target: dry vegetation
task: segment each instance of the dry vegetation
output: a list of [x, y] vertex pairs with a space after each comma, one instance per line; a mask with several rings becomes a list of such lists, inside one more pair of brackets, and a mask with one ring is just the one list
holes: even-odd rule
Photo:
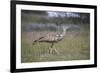
[[59, 55], [54, 52], [52, 53], [54, 54], [50, 54], [49, 51], [50, 44], [46, 43], [38, 43], [34, 45], [32, 45], [33, 40], [34, 40], [43, 35], [50, 32], [51, 31], [39, 31], [27, 32], [23, 32], [22, 34], [21, 47], [22, 45], [21, 50], [21, 60], [22, 58], [21, 62], [38, 62], [53, 61], [58, 61], [73, 60], [86, 60], [90, 58], [90, 45], [89, 34], [89, 30], [85, 30], [83, 29], [82, 31], [82, 29], [79, 31], [68, 31], [66, 34], [65, 38], [61, 41], [55, 44], [54, 48], [56, 48], [60, 53]]

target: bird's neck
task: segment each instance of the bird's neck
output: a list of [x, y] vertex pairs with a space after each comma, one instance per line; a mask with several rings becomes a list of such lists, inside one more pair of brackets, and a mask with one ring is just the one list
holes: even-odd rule
[[66, 33], [66, 29], [63, 29], [62, 35], [65, 36]]

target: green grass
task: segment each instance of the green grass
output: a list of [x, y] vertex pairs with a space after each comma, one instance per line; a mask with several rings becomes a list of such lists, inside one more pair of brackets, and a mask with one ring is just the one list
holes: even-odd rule
[[61, 61], [76, 60], [85, 60], [90, 59], [90, 40], [89, 29], [80, 29], [82, 30], [74, 31], [68, 31], [66, 34], [65, 38], [61, 41], [55, 44], [53, 48], [56, 48], [60, 53], [61, 54], [56, 54], [53, 50], [53, 54], [50, 54], [49, 52], [50, 44], [46, 43], [38, 43], [34, 45], [32, 45], [32, 41], [38, 37], [42, 34], [46, 33], [46, 31], [42, 31], [26, 32], [22, 32], [21, 45], [21, 61], [22, 63], [31, 62], [39, 62], [54, 61]]

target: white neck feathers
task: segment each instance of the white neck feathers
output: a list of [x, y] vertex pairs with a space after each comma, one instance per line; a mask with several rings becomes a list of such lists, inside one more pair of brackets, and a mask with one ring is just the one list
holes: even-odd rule
[[63, 27], [63, 30], [62, 35], [64, 36], [66, 34], [66, 30], [70, 27]]

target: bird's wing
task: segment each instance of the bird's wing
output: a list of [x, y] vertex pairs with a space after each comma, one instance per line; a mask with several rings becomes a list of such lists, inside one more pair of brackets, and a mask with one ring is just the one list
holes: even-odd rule
[[53, 32], [48, 33], [47, 35], [40, 39], [38, 40], [42, 42], [43, 41], [51, 41], [55, 40], [56, 36], [57, 38], [57, 33]]

